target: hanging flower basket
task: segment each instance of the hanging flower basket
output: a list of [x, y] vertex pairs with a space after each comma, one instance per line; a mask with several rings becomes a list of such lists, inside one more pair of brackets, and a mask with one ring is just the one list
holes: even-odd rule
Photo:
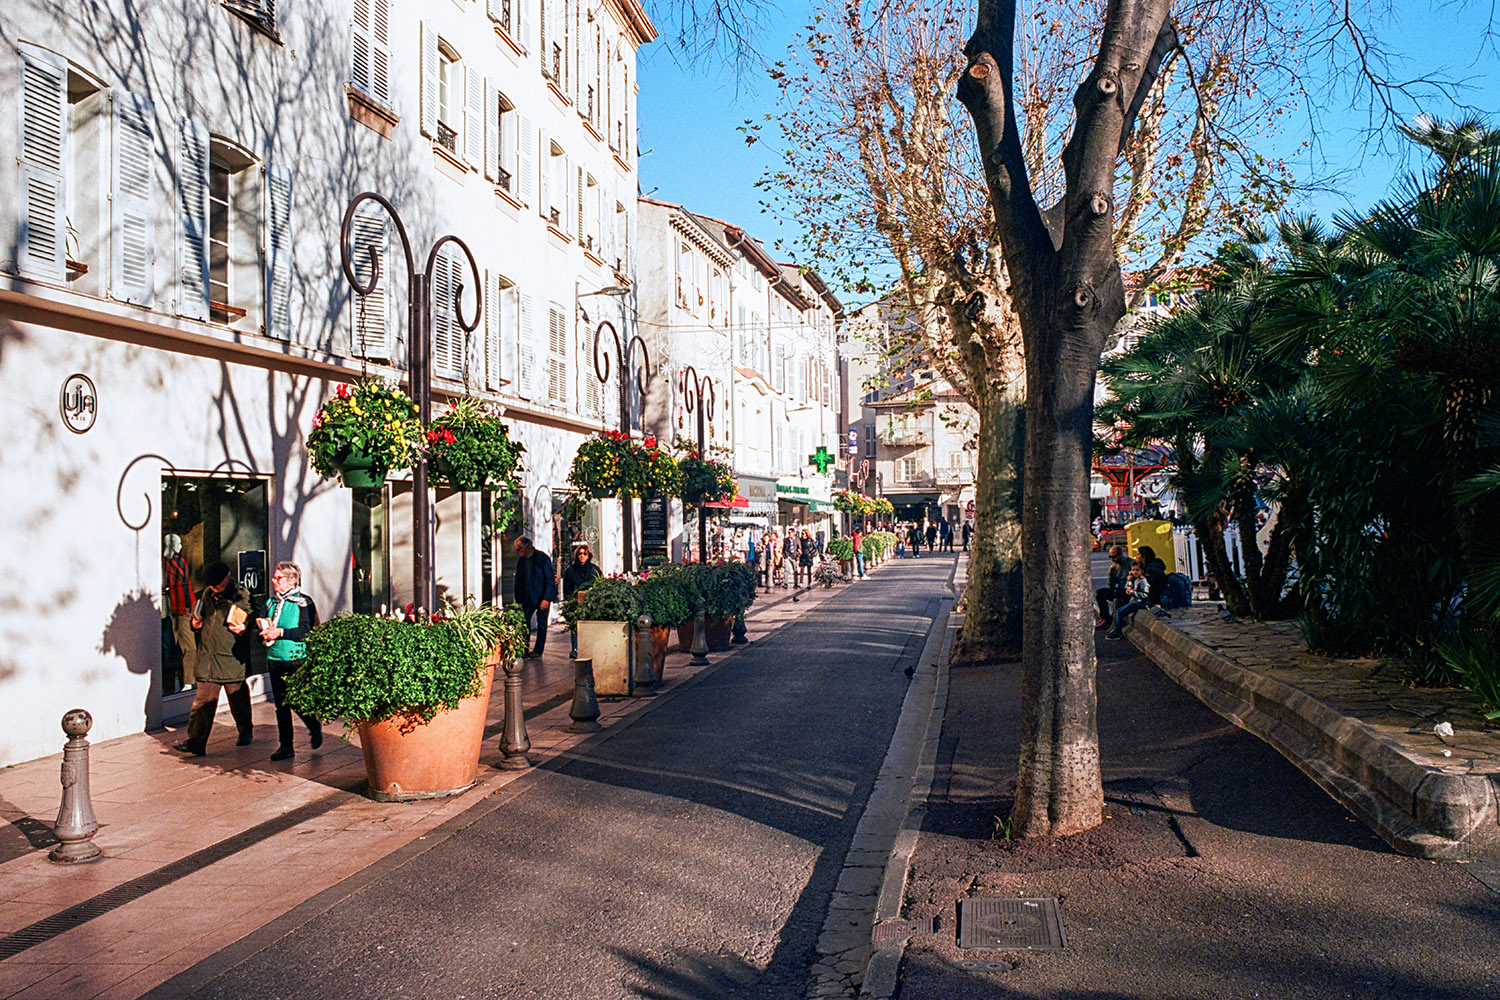
[[734, 470], [726, 463], [712, 459], [704, 459], [695, 451], [678, 462], [682, 475], [681, 498], [684, 504], [696, 506], [708, 503], [722, 503], [733, 499], [736, 489]]
[[490, 490], [500, 500], [520, 492], [519, 469], [524, 446], [510, 438], [508, 429], [498, 415], [476, 400], [464, 398], [452, 404], [450, 408], [429, 425], [425, 434], [425, 445], [430, 464], [440, 480], [453, 489], [463, 491]]
[[894, 506], [892, 502], [884, 498], [877, 498], [875, 501], [875, 514], [882, 516], [894, 516]]
[[835, 507], [842, 512], [854, 515], [868, 516], [876, 513], [878, 501], [858, 492], [847, 490], [842, 490], [835, 493], [833, 499]]
[[623, 497], [639, 498], [654, 494], [670, 497], [678, 496], [682, 488], [682, 475], [677, 463], [665, 450], [659, 447], [655, 437], [648, 436], [638, 443], [620, 431], [608, 431], [587, 440], [580, 446], [569, 473], [568, 482], [592, 498]]
[[389, 470], [409, 467], [416, 461], [422, 430], [415, 403], [396, 386], [375, 378], [368, 378], [352, 384], [340, 384], [316, 414], [307, 442], [311, 465], [323, 477], [341, 476], [348, 487], [371, 488], [381, 486]]

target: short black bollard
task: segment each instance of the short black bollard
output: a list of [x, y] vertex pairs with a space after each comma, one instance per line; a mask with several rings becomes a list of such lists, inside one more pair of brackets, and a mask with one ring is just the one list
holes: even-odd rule
[[706, 633], [706, 602], [704, 597], [700, 596], [697, 602], [697, 611], [695, 621], [693, 640], [691, 650], [692, 656], [691, 665], [706, 665], [710, 662], [707, 656]]
[[54, 831], [59, 843], [48, 856], [50, 861], [62, 864], [74, 864], [97, 860], [104, 853], [92, 840], [99, 827], [92, 808], [89, 787], [89, 744], [85, 738], [92, 725], [92, 717], [85, 709], [74, 709], [63, 715], [61, 726], [69, 738], [64, 748], [61, 775], [63, 795]]
[[530, 748], [530, 742], [525, 727], [522, 703], [522, 688], [521, 673], [523, 662], [520, 658], [502, 660], [502, 667], [505, 675], [503, 732], [501, 744], [502, 759], [499, 765], [501, 769], [514, 770], [526, 769], [532, 766], [527, 754]]
[[743, 608], [735, 615], [731, 640], [731, 644], [745, 644], [749, 643]]
[[569, 715], [573, 721], [567, 731], [574, 733], [588, 733], [600, 731], [602, 727], [598, 720], [601, 714], [594, 688], [594, 678], [591, 658], [574, 659], [575, 686], [572, 705]]

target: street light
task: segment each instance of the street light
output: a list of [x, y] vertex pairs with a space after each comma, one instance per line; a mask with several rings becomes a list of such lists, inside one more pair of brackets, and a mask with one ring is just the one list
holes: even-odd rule
[[[595, 331], [593, 345], [595, 373], [602, 387], [609, 383], [612, 357], [618, 366], [621, 431], [628, 436], [631, 432], [629, 391], [632, 370], [637, 391], [644, 402], [651, 373], [649, 353], [646, 344], [637, 333], [623, 343], [614, 325], [606, 320], [600, 322]], [[634, 570], [633, 507], [630, 497], [621, 497], [624, 544], [624, 570]], [[621, 294], [630, 290], [621, 286], [610, 286], [595, 292], [578, 295]], [[604, 349], [603, 334], [607, 329], [613, 341], [614, 355]], [[640, 350], [640, 368], [635, 368], [632, 364], [637, 345]]]
[[[473, 323], [464, 321], [461, 308], [462, 282], [455, 282], [453, 307], [455, 316], [466, 335], [477, 330], [482, 313], [482, 281], [473, 254], [463, 241], [454, 235], [441, 236], [430, 249], [424, 272], [417, 274], [411, 244], [399, 215], [386, 197], [366, 191], [353, 198], [346, 208], [341, 227], [341, 262], [345, 277], [358, 294], [366, 297], [375, 291], [381, 279], [380, 254], [372, 245], [370, 252], [371, 277], [368, 283], [362, 283], [355, 274], [351, 237], [356, 210], [367, 200], [379, 204], [395, 224], [406, 257], [408, 285], [408, 378], [421, 423], [425, 424], [431, 421], [431, 361], [430, 354], [432, 311], [431, 292], [434, 268], [440, 251], [447, 243], [454, 243], [464, 252], [474, 276], [475, 306]], [[419, 450], [413, 470], [413, 605], [431, 611], [435, 605], [433, 554], [434, 538], [425, 456]]]
[[[700, 459], [707, 459], [705, 420], [711, 421], [715, 402], [715, 391], [713, 381], [708, 375], [700, 377], [692, 365], [682, 368], [684, 404], [689, 415], [696, 411], [697, 446]], [[701, 501], [698, 506], [699, 536], [699, 563], [706, 563], [707, 547], [705, 507]]]

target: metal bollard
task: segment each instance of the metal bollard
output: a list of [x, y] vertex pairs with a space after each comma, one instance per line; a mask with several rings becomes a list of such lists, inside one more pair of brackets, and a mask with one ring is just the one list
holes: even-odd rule
[[59, 843], [48, 856], [50, 861], [62, 864], [74, 864], [97, 860], [104, 853], [92, 840], [99, 826], [92, 808], [89, 787], [89, 744], [84, 737], [91, 729], [92, 717], [85, 709], [74, 709], [64, 715], [61, 722], [63, 731], [69, 738], [64, 748], [61, 768], [62, 800], [54, 831]]
[[505, 675], [503, 732], [501, 744], [502, 758], [499, 768], [509, 770], [525, 769], [532, 766], [527, 754], [530, 746], [523, 715], [521, 673], [523, 661], [517, 658], [504, 660], [502, 666]]
[[651, 666], [651, 630], [653, 622], [649, 615], [642, 614], [637, 620], [634, 627], [632, 647], [632, 669], [634, 686], [638, 688], [654, 686], [657, 680]]
[[747, 636], [747, 631], [743, 609], [736, 613], [733, 624], [731, 644], [746, 644], [750, 641]]
[[706, 633], [706, 602], [703, 596], [698, 597], [693, 639], [691, 665], [706, 665], [710, 662], [707, 656]]
[[587, 733], [600, 731], [602, 727], [598, 720], [602, 714], [595, 694], [592, 658], [574, 659], [574, 664], [575, 682], [573, 700], [569, 715], [573, 721], [567, 731], [574, 733]]

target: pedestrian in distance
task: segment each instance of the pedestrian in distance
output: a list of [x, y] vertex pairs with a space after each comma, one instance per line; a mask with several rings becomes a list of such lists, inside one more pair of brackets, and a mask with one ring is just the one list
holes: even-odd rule
[[[586, 543], [575, 543], [573, 550], [573, 559], [563, 573], [562, 582], [562, 595], [565, 602], [577, 595], [580, 600], [593, 581], [602, 577], [602, 572], [594, 561], [591, 547]], [[570, 657], [577, 658], [577, 630], [570, 630]]]
[[1117, 608], [1127, 601], [1127, 584], [1131, 563], [1126, 557], [1123, 547], [1119, 545], [1111, 545], [1108, 551], [1110, 561], [1108, 573], [1108, 586], [1096, 589], [1096, 599], [1098, 610], [1097, 629], [1109, 625], [1113, 611], [1111, 606]]
[[973, 526], [971, 521], [965, 521], [962, 530], [962, 543], [964, 552], [968, 552], [971, 538], [973, 531]]
[[864, 562], [862, 550], [862, 544], [864, 533], [858, 525], [854, 530], [850, 539], [853, 545], [854, 553], [854, 562], [858, 577], [862, 579], [865, 575], [864, 570]]
[[247, 629], [250, 612], [249, 596], [233, 577], [226, 563], [216, 561], [205, 566], [203, 572], [204, 587], [193, 609], [191, 626], [196, 635], [196, 667], [197, 685], [189, 714], [187, 739], [173, 744], [174, 750], [196, 756], [204, 755], [217, 709], [220, 691], [224, 692], [239, 733], [237, 745], [244, 746], [254, 741], [249, 690], [245, 682], [250, 653]]
[[[288, 678], [304, 663], [306, 653], [305, 640], [308, 633], [320, 621], [315, 604], [301, 589], [301, 570], [295, 562], [283, 561], [274, 566], [270, 582], [272, 594], [257, 622], [260, 639], [265, 646], [278, 727], [278, 748], [269, 758], [276, 762], [294, 757], [292, 711], [287, 701]], [[310, 748], [316, 750], [322, 745], [323, 737], [320, 721], [314, 717], [297, 712], [308, 732]]]
[[953, 532], [951, 524], [948, 520], [944, 519], [940, 521], [939, 533], [942, 551], [949, 552], [953, 552]]
[[519, 557], [515, 570], [514, 592], [530, 629], [535, 624], [535, 639], [525, 658], [540, 658], [545, 648], [550, 608], [557, 596], [554, 565], [549, 555], [536, 549], [530, 537], [520, 537], [513, 544]]
[[934, 523], [928, 522], [925, 532], [925, 539], [929, 553], [935, 551], [938, 532], [938, 526]]
[[913, 558], [919, 558], [923, 537], [920, 527], [913, 521], [908, 528], [907, 537], [908, 546], [910, 547]]
[[[783, 544], [785, 563], [791, 567], [791, 574], [794, 583], [796, 578], [800, 552], [798, 536], [795, 528], [789, 526], [785, 534]], [[784, 568], [782, 578], [784, 587], [788, 585]]]
[[799, 546], [799, 552], [797, 566], [799, 585], [810, 586], [812, 580], [812, 572], [817, 554], [816, 542], [807, 528], [803, 528], [800, 533]]
[[817, 531], [815, 536], [818, 556], [821, 558], [826, 551], [826, 535], [824, 529], [820, 527]]

